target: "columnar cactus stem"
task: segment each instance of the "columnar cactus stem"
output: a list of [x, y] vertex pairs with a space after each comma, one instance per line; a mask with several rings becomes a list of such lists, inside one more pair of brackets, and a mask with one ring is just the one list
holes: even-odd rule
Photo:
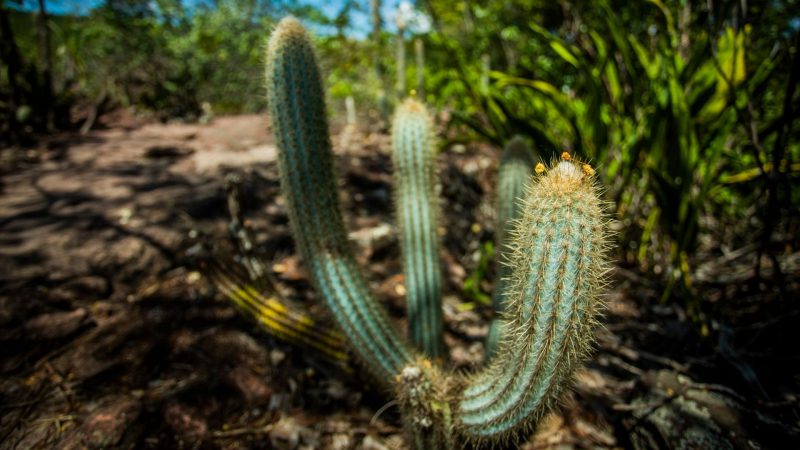
[[413, 345], [422, 350], [424, 354], [432, 358], [441, 356], [443, 352], [441, 294], [441, 274], [437, 235], [438, 199], [435, 191], [437, 183], [432, 141], [430, 119], [423, 104], [413, 99], [408, 99], [397, 109], [392, 130], [394, 173], [396, 182], [395, 191], [395, 203], [405, 270], [405, 284], [407, 292], [409, 337]]
[[282, 21], [271, 37], [268, 47], [266, 70], [268, 101], [277, 144], [280, 149], [279, 163], [282, 191], [285, 197], [297, 245], [310, 271], [312, 280], [350, 342], [352, 348], [377, 378], [388, 385], [393, 378], [412, 357], [412, 352], [399, 338], [368, 289], [366, 282], [358, 270], [349, 245], [339, 206], [322, 84], [311, 42], [306, 32], [295, 18], [287, 18]]
[[443, 373], [441, 369], [431, 364], [430, 360], [422, 359], [413, 364], [405, 367], [396, 378], [398, 402], [403, 413], [404, 423], [414, 449], [453, 449], [462, 447], [462, 442], [460, 438], [454, 431], [453, 403], [454, 393], [460, 389], [458, 377]]
[[[504, 439], [530, 427], [549, 407], [568, 383], [575, 366], [587, 355], [591, 340], [593, 327], [602, 304], [599, 295], [604, 285], [607, 238], [606, 223], [593, 181], [594, 170], [588, 165], [570, 161], [569, 154], [565, 153], [562, 160], [548, 173], [539, 177], [526, 196], [522, 219], [513, 231], [510, 265], [513, 269], [507, 299], [507, 308], [501, 318], [507, 323], [497, 352], [504, 357], [495, 357], [482, 372], [464, 381], [465, 388], [458, 401], [457, 419], [462, 434], [477, 441]], [[536, 172], [544, 172], [543, 166], [539, 164]]]
[[[267, 66], [268, 99], [278, 146], [281, 183], [298, 247], [310, 271], [311, 278], [347, 337], [359, 360], [383, 383], [394, 388], [414, 448], [432, 450], [462, 448], [465, 441], [491, 446], [512, 440], [530, 430], [568, 384], [575, 366], [586, 357], [601, 302], [607, 240], [606, 225], [591, 166], [574, 161], [567, 152], [548, 174], [543, 164], [536, 164], [537, 177], [525, 192], [522, 216], [511, 233], [509, 265], [512, 269], [506, 288], [506, 308], [500, 315], [505, 324], [495, 357], [481, 372], [467, 376], [451, 373], [418, 356], [400, 339], [368, 290], [351, 254], [338, 204], [331, 149], [320, 78], [308, 36], [295, 19], [284, 19], [270, 39]], [[421, 186], [417, 194], [426, 197]]]
[[[528, 188], [522, 218], [512, 232], [511, 274], [507, 308], [501, 317], [507, 324], [495, 357], [488, 366], [476, 374], [450, 378], [424, 360], [407, 366], [397, 378], [400, 403], [411, 437], [424, 445], [415, 448], [460, 448], [466, 440], [480, 446], [490, 446], [514, 441], [532, 429], [540, 417], [546, 413], [569, 383], [575, 367], [588, 353], [594, 325], [602, 303], [599, 295], [604, 284], [607, 239], [606, 222], [593, 181], [594, 170], [588, 165], [575, 162], [565, 153], [562, 161]], [[537, 172], [544, 173], [544, 166], [540, 162]]]
[[510, 232], [522, 214], [523, 198], [525, 185], [530, 182], [533, 173], [534, 161], [538, 159], [521, 136], [515, 136], [507, 144], [502, 153], [498, 175], [495, 232], [496, 251], [496, 272], [492, 303], [496, 315], [491, 324], [486, 346], [486, 361], [491, 360], [501, 336], [501, 322], [498, 317], [505, 309], [505, 299], [508, 292], [506, 288], [511, 272], [511, 267], [508, 263], [508, 256], [510, 252], [509, 239]]

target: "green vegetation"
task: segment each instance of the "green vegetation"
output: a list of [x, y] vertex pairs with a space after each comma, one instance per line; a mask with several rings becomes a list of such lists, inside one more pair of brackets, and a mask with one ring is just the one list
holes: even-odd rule
[[[594, 183], [595, 170], [588, 164], [572, 161], [568, 153], [546, 174], [543, 164], [535, 168], [541, 177], [527, 189], [520, 220], [507, 247], [512, 276], [503, 293], [507, 301], [497, 352], [508, 356], [495, 359], [481, 372], [468, 376], [447, 373], [425, 357], [417, 356], [397, 335], [371, 293], [351, 254], [339, 206], [320, 76], [310, 38], [295, 18], [284, 19], [270, 38], [267, 53], [267, 88], [270, 111], [278, 144], [282, 191], [285, 196], [296, 241], [314, 282], [363, 366], [372, 372], [377, 380], [397, 393], [411, 441], [417, 449], [461, 448], [466, 441], [491, 444], [513, 440], [533, 426], [568, 384], [577, 363], [586, 355], [600, 303], [608, 242], [607, 224]], [[411, 100], [399, 107], [393, 129], [400, 192], [397, 206], [402, 230], [409, 287], [409, 299], [409, 321], [424, 322], [410, 326], [412, 341], [433, 357], [440, 355], [441, 324], [423, 323], [442, 314], [438, 292], [438, 264], [429, 127], [423, 104]], [[419, 204], [419, 213], [411, 214], [406, 203]]]
[[[352, 97], [360, 115], [376, 126], [387, 103], [399, 103], [390, 86], [410, 85], [404, 79], [416, 80], [421, 100], [440, 112], [447, 130], [439, 141], [443, 149], [453, 142], [483, 141], [502, 147], [515, 133], [529, 137], [545, 160], [567, 149], [600, 165], [607, 198], [616, 204], [622, 264], [661, 281], [663, 301], [680, 301], [701, 326], [707, 325], [710, 306], [701, 301], [692, 282], [699, 255], [720, 252], [710, 226], [732, 224], [719, 239], [730, 249], [745, 247], [755, 235], [758, 248], [755, 273], [780, 271], [777, 256], [783, 248], [772, 239], [776, 234], [791, 235], [800, 193], [795, 181], [800, 171], [800, 146], [797, 139], [798, 17], [787, 4], [763, 5], [750, 2], [743, 11], [736, 2], [693, 3], [685, 0], [636, 2], [544, 2], [528, 0], [479, 3], [447, 0], [417, 2], [417, 16], [426, 17], [432, 28], [405, 25], [401, 36], [394, 35], [380, 15], [371, 14], [382, 2], [346, 2], [332, 19], [313, 6], [252, 0], [241, 2], [222, 0], [188, 8], [179, 0], [105, 2], [84, 16], [53, 16], [44, 11], [20, 12], [19, 2], [6, 0], [0, 9], [3, 38], [0, 89], [1, 142], [22, 145], [48, 128], [91, 127], [99, 113], [124, 106], [166, 120], [207, 118], [214, 114], [263, 111], [267, 103], [259, 92], [263, 39], [280, 16], [291, 12], [332, 33], [315, 38], [328, 89], [330, 113], [343, 118], [345, 98]], [[368, 38], [353, 37], [352, 12], [372, 15]], [[417, 64], [398, 62], [395, 50], [414, 47]]]
[[[786, 209], [800, 193], [790, 184], [800, 152], [791, 114], [796, 107], [798, 33], [790, 15], [780, 18], [780, 8], [765, 10], [755, 6], [744, 12], [729, 4], [715, 4], [713, 12], [690, 2], [642, 2], [634, 4], [604, 2], [538, 5], [534, 2], [492, 3], [485, 6], [461, 5], [449, 8], [435, 1], [428, 4], [440, 34], [470, 37], [459, 41], [445, 40], [453, 80], [428, 90], [450, 93], [440, 98], [455, 110], [455, 119], [498, 146], [515, 132], [531, 136], [546, 155], [565, 147], [605, 166], [603, 177], [622, 223], [623, 261], [664, 278], [663, 300], [678, 298], [686, 302], [696, 320], [704, 322], [704, 306], [698, 302], [691, 280], [704, 215], [724, 212], [724, 222], [749, 220], [758, 223], [761, 251], [771, 256], [770, 236]], [[476, 89], [487, 68], [479, 63], [481, 55], [488, 55], [490, 89]], [[744, 246], [744, 236], [725, 236]], [[758, 204], [757, 211], [745, 211], [744, 204]], [[757, 16], [759, 26], [750, 25]]]
[[268, 46], [266, 75], [269, 106], [278, 146], [281, 150], [279, 157], [282, 190], [285, 195], [296, 242], [318, 290], [323, 296], [340, 327], [348, 338], [352, 349], [365, 361], [371, 361], [367, 366], [379, 380], [390, 380], [411, 357], [412, 353], [397, 337], [387, 318], [371, 297], [367, 284], [357, 267], [349, 246], [338, 203], [338, 194], [333, 169], [333, 160], [320, 75], [315, 59], [313, 49], [304, 30], [295, 19], [284, 22], [273, 35]]
[[[92, 10], [85, 16], [49, 16], [49, 64], [53, 69], [51, 84], [59, 106], [77, 110], [100, 109], [100, 113], [113, 108], [130, 106], [164, 120], [174, 118], [197, 119], [202, 115], [204, 102], [217, 113], [257, 111], [265, 107], [263, 96], [255, 95], [260, 83], [263, 36], [272, 24], [267, 7], [256, 1], [219, 1], [213, 7], [199, 6], [193, 11], [188, 10], [178, 1], [140, 2], [134, 1], [114, 1]], [[10, 25], [4, 32], [4, 66], [12, 59], [18, 60], [0, 75], [3, 98], [17, 96], [16, 107], [21, 129], [4, 129], [3, 133], [13, 133], [18, 140], [47, 127], [39, 116], [45, 112], [38, 97], [45, 82], [42, 76], [30, 77], [31, 73], [42, 72], [42, 47], [36, 31], [37, 14], [20, 12], [3, 6], [0, 19]], [[15, 114], [10, 108], [16, 104], [4, 101], [0, 106], [0, 114], [5, 118]], [[60, 127], [71, 127], [69, 114], [62, 111]], [[32, 114], [19, 114], [19, 108], [32, 110]]]
[[[623, 273], [644, 281], [662, 302], [686, 312], [698, 334], [716, 340], [721, 306], [698, 286], [703, 262], [749, 257], [747, 287], [760, 292], [776, 286], [784, 303], [790, 300], [781, 282], [797, 272], [788, 259], [800, 244], [800, 144], [797, 120], [800, 103], [800, 17], [794, 2], [588, 1], [513, 0], [501, 2], [417, 0], [414, 19], [403, 19], [399, 34], [377, 11], [382, 1], [346, 1], [332, 18], [311, 3], [219, 0], [188, 7], [179, 0], [109, 0], [81, 16], [48, 14], [43, 5], [28, 12], [20, 1], [0, 1], [0, 145], [19, 151], [50, 131], [91, 129], [103, 113], [121, 108], [161, 120], [208, 120], [214, 115], [269, 111], [281, 152], [280, 166], [296, 241], [319, 292], [326, 300], [344, 336], [274, 298], [241, 287], [233, 275], [218, 269], [215, 280], [240, 308], [258, 317], [273, 334], [318, 350], [344, 365], [340, 344], [346, 339], [366, 368], [398, 396], [411, 429], [422, 447], [451, 439], [496, 440], [524, 429], [546, 408], [585, 351], [603, 261], [593, 249], [606, 247], [597, 203], [608, 202], [617, 264]], [[457, 378], [425, 360], [443, 355], [440, 299], [443, 281], [436, 252], [438, 204], [432, 158], [456, 145], [494, 147], [499, 160], [495, 242], [482, 242], [462, 288], [468, 301], [488, 303], [486, 279], [494, 279], [493, 307], [502, 314], [491, 325], [488, 353], [514, 355], [513, 361], [492, 359], [477, 376]], [[350, 251], [338, 203], [327, 117], [344, 122], [346, 101], [357, 108], [361, 129], [384, 132], [392, 107], [401, 107], [393, 127], [398, 215], [408, 294], [410, 346], [402, 341], [372, 297]], [[296, 22], [272, 37], [268, 73], [269, 96], [263, 96], [264, 43], [281, 17], [291, 13], [317, 31], [312, 44]], [[559, 160], [564, 151], [586, 159], [598, 170], [563, 160], [524, 187], [536, 162]], [[571, 206], [542, 187], [575, 178], [582, 181], [557, 195], [575, 195]], [[369, 16], [370, 30], [360, 30], [351, 19], [354, 11]], [[507, 226], [512, 219], [533, 232], [526, 235]], [[557, 246], [543, 246], [543, 236], [561, 236]], [[401, 106], [413, 85], [417, 101]], [[529, 329], [520, 324], [529, 318], [540, 325]], [[455, 425], [455, 437], [441, 431]]]

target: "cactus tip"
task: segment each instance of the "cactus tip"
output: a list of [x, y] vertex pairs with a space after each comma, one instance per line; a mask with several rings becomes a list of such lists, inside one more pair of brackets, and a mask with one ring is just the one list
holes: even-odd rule
[[397, 112], [398, 115], [406, 113], [419, 113], [425, 111], [425, 106], [413, 96], [413, 90], [412, 92], [412, 96], [405, 99], [398, 109]]
[[[553, 165], [550, 169], [549, 174], [563, 182], [578, 182], [586, 180], [592, 177], [596, 174], [596, 170], [588, 163], [574, 159], [569, 153], [565, 152], [561, 155], [561, 160]], [[537, 173], [540, 173], [539, 168], [537, 165]]]
[[298, 39], [303, 40], [310, 39], [306, 31], [298, 19], [293, 16], [287, 16], [280, 21], [275, 28], [267, 44], [267, 49], [268, 55], [275, 55], [281, 43]]
[[566, 160], [559, 163], [552, 169], [551, 174], [552, 175], [563, 180], [570, 180], [579, 181], [583, 179], [583, 173], [579, 169], [577, 165]]

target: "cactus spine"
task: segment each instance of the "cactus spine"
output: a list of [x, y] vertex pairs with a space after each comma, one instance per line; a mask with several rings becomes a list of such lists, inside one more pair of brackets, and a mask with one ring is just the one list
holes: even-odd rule
[[511, 273], [511, 267], [508, 263], [508, 257], [510, 250], [508, 239], [513, 226], [520, 218], [523, 208], [522, 200], [524, 193], [525, 186], [530, 180], [533, 171], [534, 161], [540, 159], [532, 151], [521, 136], [515, 136], [506, 144], [501, 157], [497, 185], [496, 222], [495, 226], [497, 249], [495, 283], [492, 302], [496, 315], [491, 324], [486, 346], [486, 357], [488, 361], [493, 355], [501, 336], [501, 322], [498, 317], [505, 309], [507, 291], [506, 287]]
[[467, 440], [481, 446], [509, 442], [530, 430], [568, 384], [574, 368], [587, 354], [600, 305], [607, 241], [606, 226], [591, 167], [572, 160], [567, 153], [548, 173], [540, 162], [536, 168], [537, 178], [525, 192], [522, 217], [511, 233], [509, 264], [512, 270], [506, 289], [506, 307], [500, 318], [505, 324], [496, 357], [480, 372], [469, 375], [455, 374], [432, 364], [430, 359], [417, 355], [401, 341], [369, 292], [350, 252], [338, 203], [321, 83], [309, 38], [295, 18], [284, 19], [273, 34], [268, 47], [267, 70], [268, 99], [280, 154], [281, 181], [297, 243], [315, 284], [348, 339], [360, 362], [396, 393], [412, 445], [418, 449], [461, 449]]
[[397, 109], [392, 130], [393, 154], [395, 181], [395, 201], [404, 265], [408, 307], [409, 335], [412, 344], [430, 358], [440, 357], [443, 352], [441, 294], [441, 275], [437, 233], [438, 201], [436, 194], [436, 175], [431, 132], [430, 119], [423, 105], [414, 99], [408, 99]]
[[[590, 166], [571, 161], [567, 153], [549, 173], [541, 176], [529, 189], [524, 204], [522, 219], [512, 232], [510, 264], [513, 269], [508, 287], [507, 306], [500, 319], [506, 322], [498, 351], [505, 356], [493, 359], [483, 371], [465, 382], [466, 388], [458, 401], [458, 417], [465, 435], [480, 441], [495, 438], [502, 438], [517, 429], [524, 429], [532, 423], [523, 418], [541, 416], [568, 382], [574, 367], [587, 354], [598, 311], [602, 307], [599, 295], [604, 284], [607, 238], [606, 223], [593, 180], [594, 171]], [[540, 163], [537, 171], [544, 171]]]

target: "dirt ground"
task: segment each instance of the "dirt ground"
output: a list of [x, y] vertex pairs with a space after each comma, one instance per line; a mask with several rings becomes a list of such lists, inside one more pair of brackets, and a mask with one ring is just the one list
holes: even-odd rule
[[[324, 313], [296, 254], [279, 188], [274, 144], [263, 116], [217, 117], [207, 125], [144, 123], [124, 115], [104, 118], [104, 128], [84, 135], [64, 134], [44, 139], [37, 148], [3, 153], [0, 205], [0, 448], [175, 448], [382, 449], [405, 448], [397, 409], [359, 373], [348, 374], [269, 336], [228, 302], [198, 270], [193, 254], [199, 246], [230, 248], [224, 177], [235, 173], [241, 181], [242, 207], [260, 257], [282, 270], [275, 274], [281, 294], [319, 315]], [[752, 274], [754, 252], [709, 256], [697, 281], [703, 299], [714, 304], [717, 319], [704, 337], [679, 306], [659, 303], [659, 284], [624, 266], [614, 269], [605, 327], [597, 331], [597, 350], [558, 410], [546, 419], [521, 448], [800, 448], [800, 350], [798, 290], [800, 259], [797, 254], [781, 256], [785, 285]], [[446, 274], [444, 309], [451, 365], [468, 371], [480, 366], [490, 310], [459, 295], [465, 280], [478, 267], [482, 246], [493, 234], [493, 184], [500, 150], [481, 146], [455, 146], [440, 157], [445, 224], [442, 253]], [[402, 272], [391, 203], [392, 178], [388, 135], [347, 130], [334, 136], [344, 207], [360, 263], [391, 316], [404, 330]]]

